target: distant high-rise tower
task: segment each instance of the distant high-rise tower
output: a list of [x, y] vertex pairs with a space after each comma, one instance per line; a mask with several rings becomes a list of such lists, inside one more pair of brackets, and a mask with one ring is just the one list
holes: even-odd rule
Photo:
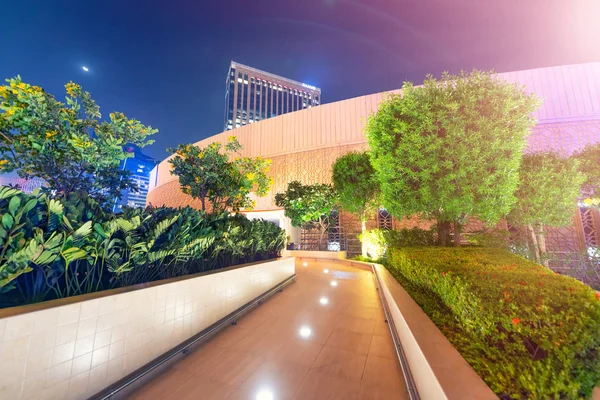
[[237, 63], [232, 60], [226, 82], [225, 113], [224, 130], [230, 130], [251, 123], [294, 111], [319, 105], [321, 101], [321, 90], [313, 86], [295, 81]]
[[151, 172], [156, 165], [156, 161], [152, 158], [144, 154], [135, 146], [129, 145], [125, 147], [125, 151], [133, 154], [133, 157], [127, 158], [121, 163], [121, 168], [126, 169], [130, 171], [132, 180], [137, 184], [139, 191], [135, 192], [129, 189], [121, 191], [122, 198], [116, 201], [113, 207], [113, 212], [120, 212], [123, 206], [142, 208], [146, 208], [146, 197], [148, 192]]

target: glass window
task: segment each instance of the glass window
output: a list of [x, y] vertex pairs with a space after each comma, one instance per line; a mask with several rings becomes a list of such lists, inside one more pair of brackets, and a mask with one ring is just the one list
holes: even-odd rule
[[249, 116], [250, 120], [254, 120], [255, 94], [255, 83], [254, 78], [251, 78], [250, 83], [250, 88], [249, 97], [250, 95], [249, 104]]
[[247, 120], [247, 112], [249, 101], [248, 85], [244, 84], [243, 88], [243, 92], [242, 113], [242, 125], [245, 125]]
[[265, 81], [264, 80], [262, 84], [261, 105], [261, 119], [265, 119], [267, 114], [267, 86]]
[[271, 112], [271, 117], [278, 115], [277, 113], [278, 97], [277, 86], [275, 85], [273, 85], [271, 95], [272, 93]]
[[285, 113], [283, 105], [283, 101], [284, 93], [281, 86], [279, 86], [278, 89], [278, 111], [277, 115], [280, 115]]

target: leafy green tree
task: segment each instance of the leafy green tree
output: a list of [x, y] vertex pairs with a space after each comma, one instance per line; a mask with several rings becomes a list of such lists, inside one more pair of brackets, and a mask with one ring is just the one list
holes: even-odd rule
[[85, 193], [102, 202], [119, 198], [123, 189], [137, 189], [128, 172], [120, 168], [121, 162], [132, 155], [122, 149], [127, 143], [143, 147], [154, 142], [147, 138], [158, 131], [133, 119], [128, 119], [120, 112], [109, 113], [109, 121], [100, 121], [100, 110], [89, 93], [73, 82], [66, 84], [66, 104], [60, 102], [41, 88], [24, 83], [20, 77], [7, 80], [8, 85], [0, 86], [0, 172], [10, 172], [16, 170], [20, 177], [28, 179], [36, 177], [46, 181], [49, 188], [62, 197], [68, 197], [71, 192]]
[[255, 158], [243, 157], [238, 153], [243, 149], [236, 137], [230, 136], [225, 146], [218, 143], [212, 143], [204, 148], [200, 148], [192, 144], [179, 145], [176, 149], [169, 150], [176, 155], [169, 161], [172, 165], [172, 172], [177, 175], [183, 192], [201, 201], [203, 212], [210, 206], [214, 212], [229, 211], [237, 211], [247, 208], [253, 208], [254, 202], [250, 196], [251, 192], [258, 196], [266, 196], [272, 184], [272, 179], [268, 176], [271, 160], [260, 157]]
[[508, 217], [513, 224], [527, 227], [534, 252], [537, 261], [545, 261], [546, 252], [544, 226], [560, 227], [570, 225], [573, 217], [582, 184], [584, 183], [585, 177], [579, 170], [579, 161], [572, 158], [564, 158], [553, 152], [535, 153], [524, 155], [519, 174], [519, 186], [515, 194], [518, 200]]
[[455, 244], [460, 243], [460, 229], [470, 216], [474, 216], [489, 224], [493, 224], [509, 212], [515, 201], [514, 193], [518, 180], [518, 171], [527, 137], [535, 121], [531, 113], [540, 105], [535, 95], [525, 93], [522, 88], [499, 79], [491, 73], [476, 71], [457, 75], [444, 74], [439, 81], [429, 76], [420, 88], [405, 82], [402, 95], [391, 95], [381, 103], [378, 112], [369, 118], [366, 129], [372, 162], [382, 189], [382, 203], [391, 214], [397, 217], [417, 215], [436, 219], [438, 224], [438, 240], [441, 245], [448, 245], [451, 223], [455, 229]]
[[[361, 220], [361, 233], [366, 232], [366, 223], [370, 213], [375, 211], [378, 206], [379, 184], [375, 176], [375, 172], [367, 152], [350, 152], [338, 158], [333, 165], [332, 174], [332, 179], [341, 207], [354, 214]], [[367, 250], [364, 242], [362, 245], [362, 253], [363, 257], [367, 257]]]
[[325, 234], [329, 228], [331, 221], [331, 213], [334, 209], [337, 203], [337, 195], [332, 185], [326, 184], [322, 184], [304, 185], [298, 181], [292, 181], [285, 192], [276, 194], [275, 199], [275, 204], [279, 207], [283, 207], [285, 216], [289, 217], [293, 226], [307, 229], [316, 228], [319, 230], [319, 250], [325, 250], [323, 239]]
[[584, 203], [589, 206], [600, 207], [600, 143], [588, 145], [583, 149], [572, 156], [580, 162], [580, 171], [586, 176], [586, 180], [583, 185], [582, 188], [583, 195], [586, 196]]

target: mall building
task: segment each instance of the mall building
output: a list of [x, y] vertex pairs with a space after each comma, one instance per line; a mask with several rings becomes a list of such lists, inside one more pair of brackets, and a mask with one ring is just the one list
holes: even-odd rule
[[[332, 165], [338, 157], [350, 151], [367, 149], [364, 127], [368, 117], [375, 112], [387, 93], [377, 93], [307, 108], [266, 119], [254, 119], [252, 123], [238, 128], [233, 132], [224, 131], [194, 144], [203, 147], [213, 142], [226, 143], [228, 136], [235, 135], [243, 146], [243, 155], [250, 157], [261, 156], [272, 160], [271, 175], [275, 181], [269, 194], [257, 200], [255, 209], [246, 213], [249, 218], [262, 218], [276, 222], [287, 230], [293, 243], [303, 243], [303, 234], [299, 229], [291, 227], [282, 210], [274, 205], [274, 195], [285, 190], [289, 181], [298, 180], [306, 184], [330, 182]], [[600, 142], [600, 63], [588, 63], [518, 71], [498, 74], [500, 78], [522, 85], [530, 92], [534, 92], [545, 102], [536, 113], [538, 123], [528, 139], [528, 152], [553, 149], [567, 155], [591, 143]], [[557, 253], [581, 252], [599, 245], [600, 217], [596, 210], [582, 207], [575, 211], [572, 226], [558, 229], [549, 229], [547, 235], [548, 250]], [[181, 192], [177, 178], [171, 174], [167, 158], [157, 166], [151, 179], [147, 202], [155, 206], [164, 205], [175, 207], [190, 205], [199, 208], [199, 202]], [[338, 217], [330, 237], [330, 247], [345, 249], [352, 253], [359, 252], [360, 244], [356, 238], [361, 226], [356, 219], [342, 212]], [[383, 209], [377, 214], [373, 216], [367, 227], [396, 228], [416, 226], [426, 226], [431, 223], [414, 219], [394, 220]], [[466, 229], [477, 229], [476, 222], [473, 227]]]

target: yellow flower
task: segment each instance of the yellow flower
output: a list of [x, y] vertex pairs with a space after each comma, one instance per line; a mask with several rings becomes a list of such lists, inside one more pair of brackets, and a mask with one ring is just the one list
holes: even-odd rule
[[76, 93], [79, 89], [80, 91], [80, 86], [72, 82], [70, 82], [65, 85], [65, 87], [67, 92], [70, 96], [75, 97], [76, 97], [77, 93]]
[[6, 111], [6, 115], [9, 116], [10, 116], [14, 115], [15, 111], [12, 109], [7, 109]]
[[205, 153], [201, 152], [198, 154], [198, 158], [204, 158], [204, 154]]
[[2, 159], [4, 160], [0, 160], [0, 167], [5, 165], [8, 164], [8, 160]]
[[56, 135], [57, 135], [58, 132], [56, 131], [47, 131], [46, 134], [46, 138], [47, 140], [50, 139]]
[[255, 178], [255, 174], [251, 172], [246, 175], [246, 176], [248, 180], [253, 181]]
[[236, 141], [236, 137], [234, 136], [229, 136], [228, 138], [228, 142], [231, 143], [235, 141]]

